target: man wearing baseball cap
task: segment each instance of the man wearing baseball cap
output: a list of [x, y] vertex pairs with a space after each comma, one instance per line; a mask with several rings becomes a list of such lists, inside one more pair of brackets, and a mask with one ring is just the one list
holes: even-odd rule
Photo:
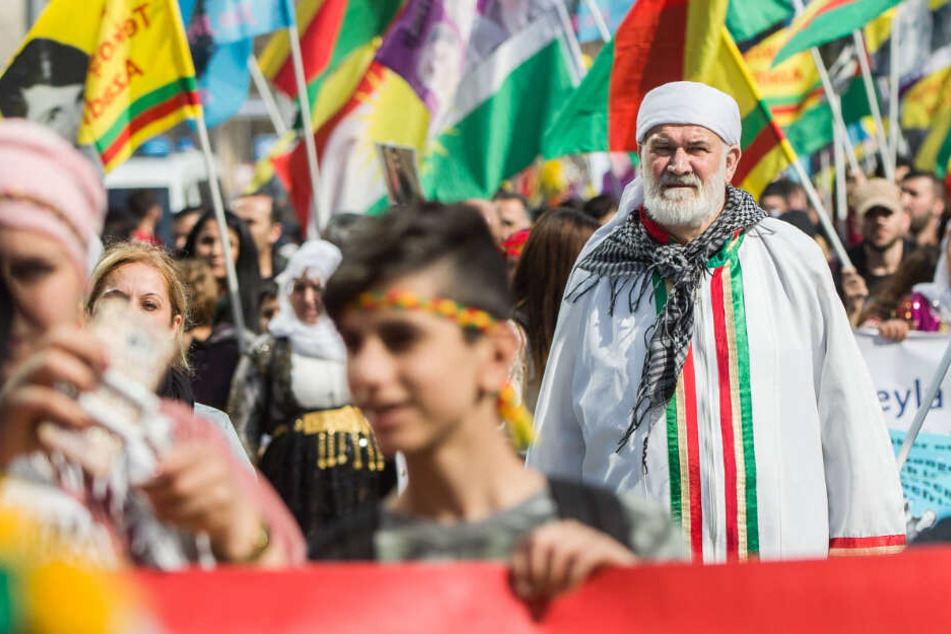
[[853, 194], [854, 209], [864, 240], [847, 252], [856, 269], [842, 271], [841, 280], [842, 296], [851, 322], [855, 325], [864, 307], [879, 291], [887, 279], [896, 272], [904, 258], [914, 250], [915, 244], [906, 238], [910, 224], [910, 218], [903, 208], [901, 200], [901, 191], [898, 185], [887, 179], [873, 178], [857, 186]]

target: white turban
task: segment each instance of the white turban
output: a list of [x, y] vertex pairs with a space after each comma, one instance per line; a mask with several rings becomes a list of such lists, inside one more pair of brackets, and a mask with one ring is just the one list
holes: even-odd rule
[[636, 128], [636, 142], [641, 145], [651, 129], [659, 125], [671, 124], [676, 125], [698, 125], [706, 128], [717, 134], [727, 145], [739, 145], [741, 138], [741, 120], [738, 105], [732, 97], [717, 89], [701, 83], [688, 81], [679, 81], [661, 85], [651, 90], [645, 95], [637, 115]]

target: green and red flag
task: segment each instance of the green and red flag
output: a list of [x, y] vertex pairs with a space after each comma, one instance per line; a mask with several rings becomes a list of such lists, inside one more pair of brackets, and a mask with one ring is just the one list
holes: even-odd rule
[[667, 82], [682, 80], [698, 81], [713, 86], [734, 97], [739, 106], [743, 127], [741, 146], [744, 153], [733, 181], [755, 196], [783, 169], [796, 159], [793, 150], [762, 100], [738, 49], [724, 26], [727, 2], [720, 0], [639, 0], [619, 27], [614, 40], [606, 45], [579, 87], [574, 92], [546, 132], [543, 142], [543, 154], [547, 159], [569, 154], [601, 151], [636, 152], [636, 115], [644, 96], [650, 89]]
[[[312, 98], [317, 89], [310, 86], [336, 68], [353, 53], [380, 35], [393, 20], [405, 0], [305, 0], [297, 6], [297, 25], [304, 65], [305, 78]], [[273, 81], [275, 86], [290, 97], [297, 97], [297, 87], [290, 55], [289, 35], [286, 30], [274, 35], [261, 55], [259, 62], [264, 75]]]
[[813, 0], [792, 24], [789, 40], [777, 54], [773, 64], [778, 64], [794, 54], [839, 38], [847, 35], [871, 21], [890, 8], [898, 4], [902, 0]]

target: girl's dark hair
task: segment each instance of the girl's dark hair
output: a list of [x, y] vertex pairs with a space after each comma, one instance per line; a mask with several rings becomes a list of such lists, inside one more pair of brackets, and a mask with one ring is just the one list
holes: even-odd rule
[[328, 313], [334, 320], [361, 294], [394, 280], [423, 270], [435, 265], [447, 266], [448, 276], [444, 288], [438, 290], [438, 295], [485, 311], [502, 320], [510, 316], [511, 308], [506, 279], [506, 264], [495, 244], [479, 211], [463, 204], [448, 205], [432, 202], [413, 202], [408, 204], [394, 207], [382, 216], [364, 218], [355, 228], [343, 245], [343, 261], [327, 285], [323, 299]]
[[914, 285], [932, 281], [941, 251], [940, 247], [933, 245], [917, 247], [900, 265], [898, 269], [883, 285], [873, 300], [862, 312], [859, 323], [871, 318], [887, 319], [892, 317], [900, 302], [911, 292]]
[[544, 213], [533, 227], [515, 271], [513, 282], [513, 292], [516, 310], [526, 330], [532, 359], [537, 372], [541, 374], [546, 364], [565, 287], [574, 263], [587, 240], [599, 227], [599, 222], [573, 209], [555, 208]]
[[[238, 236], [239, 253], [235, 266], [239, 287], [239, 292], [246, 329], [256, 330], [257, 323], [259, 288], [261, 282], [257, 250], [246, 223], [229, 211], [225, 211], [225, 217], [228, 228], [234, 230]], [[196, 258], [195, 249], [198, 235], [205, 224], [210, 221], [215, 222], [214, 210], [208, 210], [199, 218], [188, 237], [182, 252], [185, 258]], [[230, 308], [219, 314], [219, 318], [229, 322], [231, 318]]]

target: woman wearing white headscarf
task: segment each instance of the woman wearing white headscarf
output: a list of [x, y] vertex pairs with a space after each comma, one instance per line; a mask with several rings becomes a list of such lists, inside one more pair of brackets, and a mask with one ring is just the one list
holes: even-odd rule
[[283, 273], [277, 278], [280, 311], [236, 369], [228, 410], [251, 457], [281, 495], [306, 534], [348, 513], [363, 502], [378, 500], [395, 481], [391, 468], [387, 469], [368, 424], [360, 411], [352, 405], [346, 378], [346, 349], [331, 320], [323, 313], [322, 290], [342, 259], [339, 249], [327, 241], [315, 240], [306, 242], [292, 257]]

